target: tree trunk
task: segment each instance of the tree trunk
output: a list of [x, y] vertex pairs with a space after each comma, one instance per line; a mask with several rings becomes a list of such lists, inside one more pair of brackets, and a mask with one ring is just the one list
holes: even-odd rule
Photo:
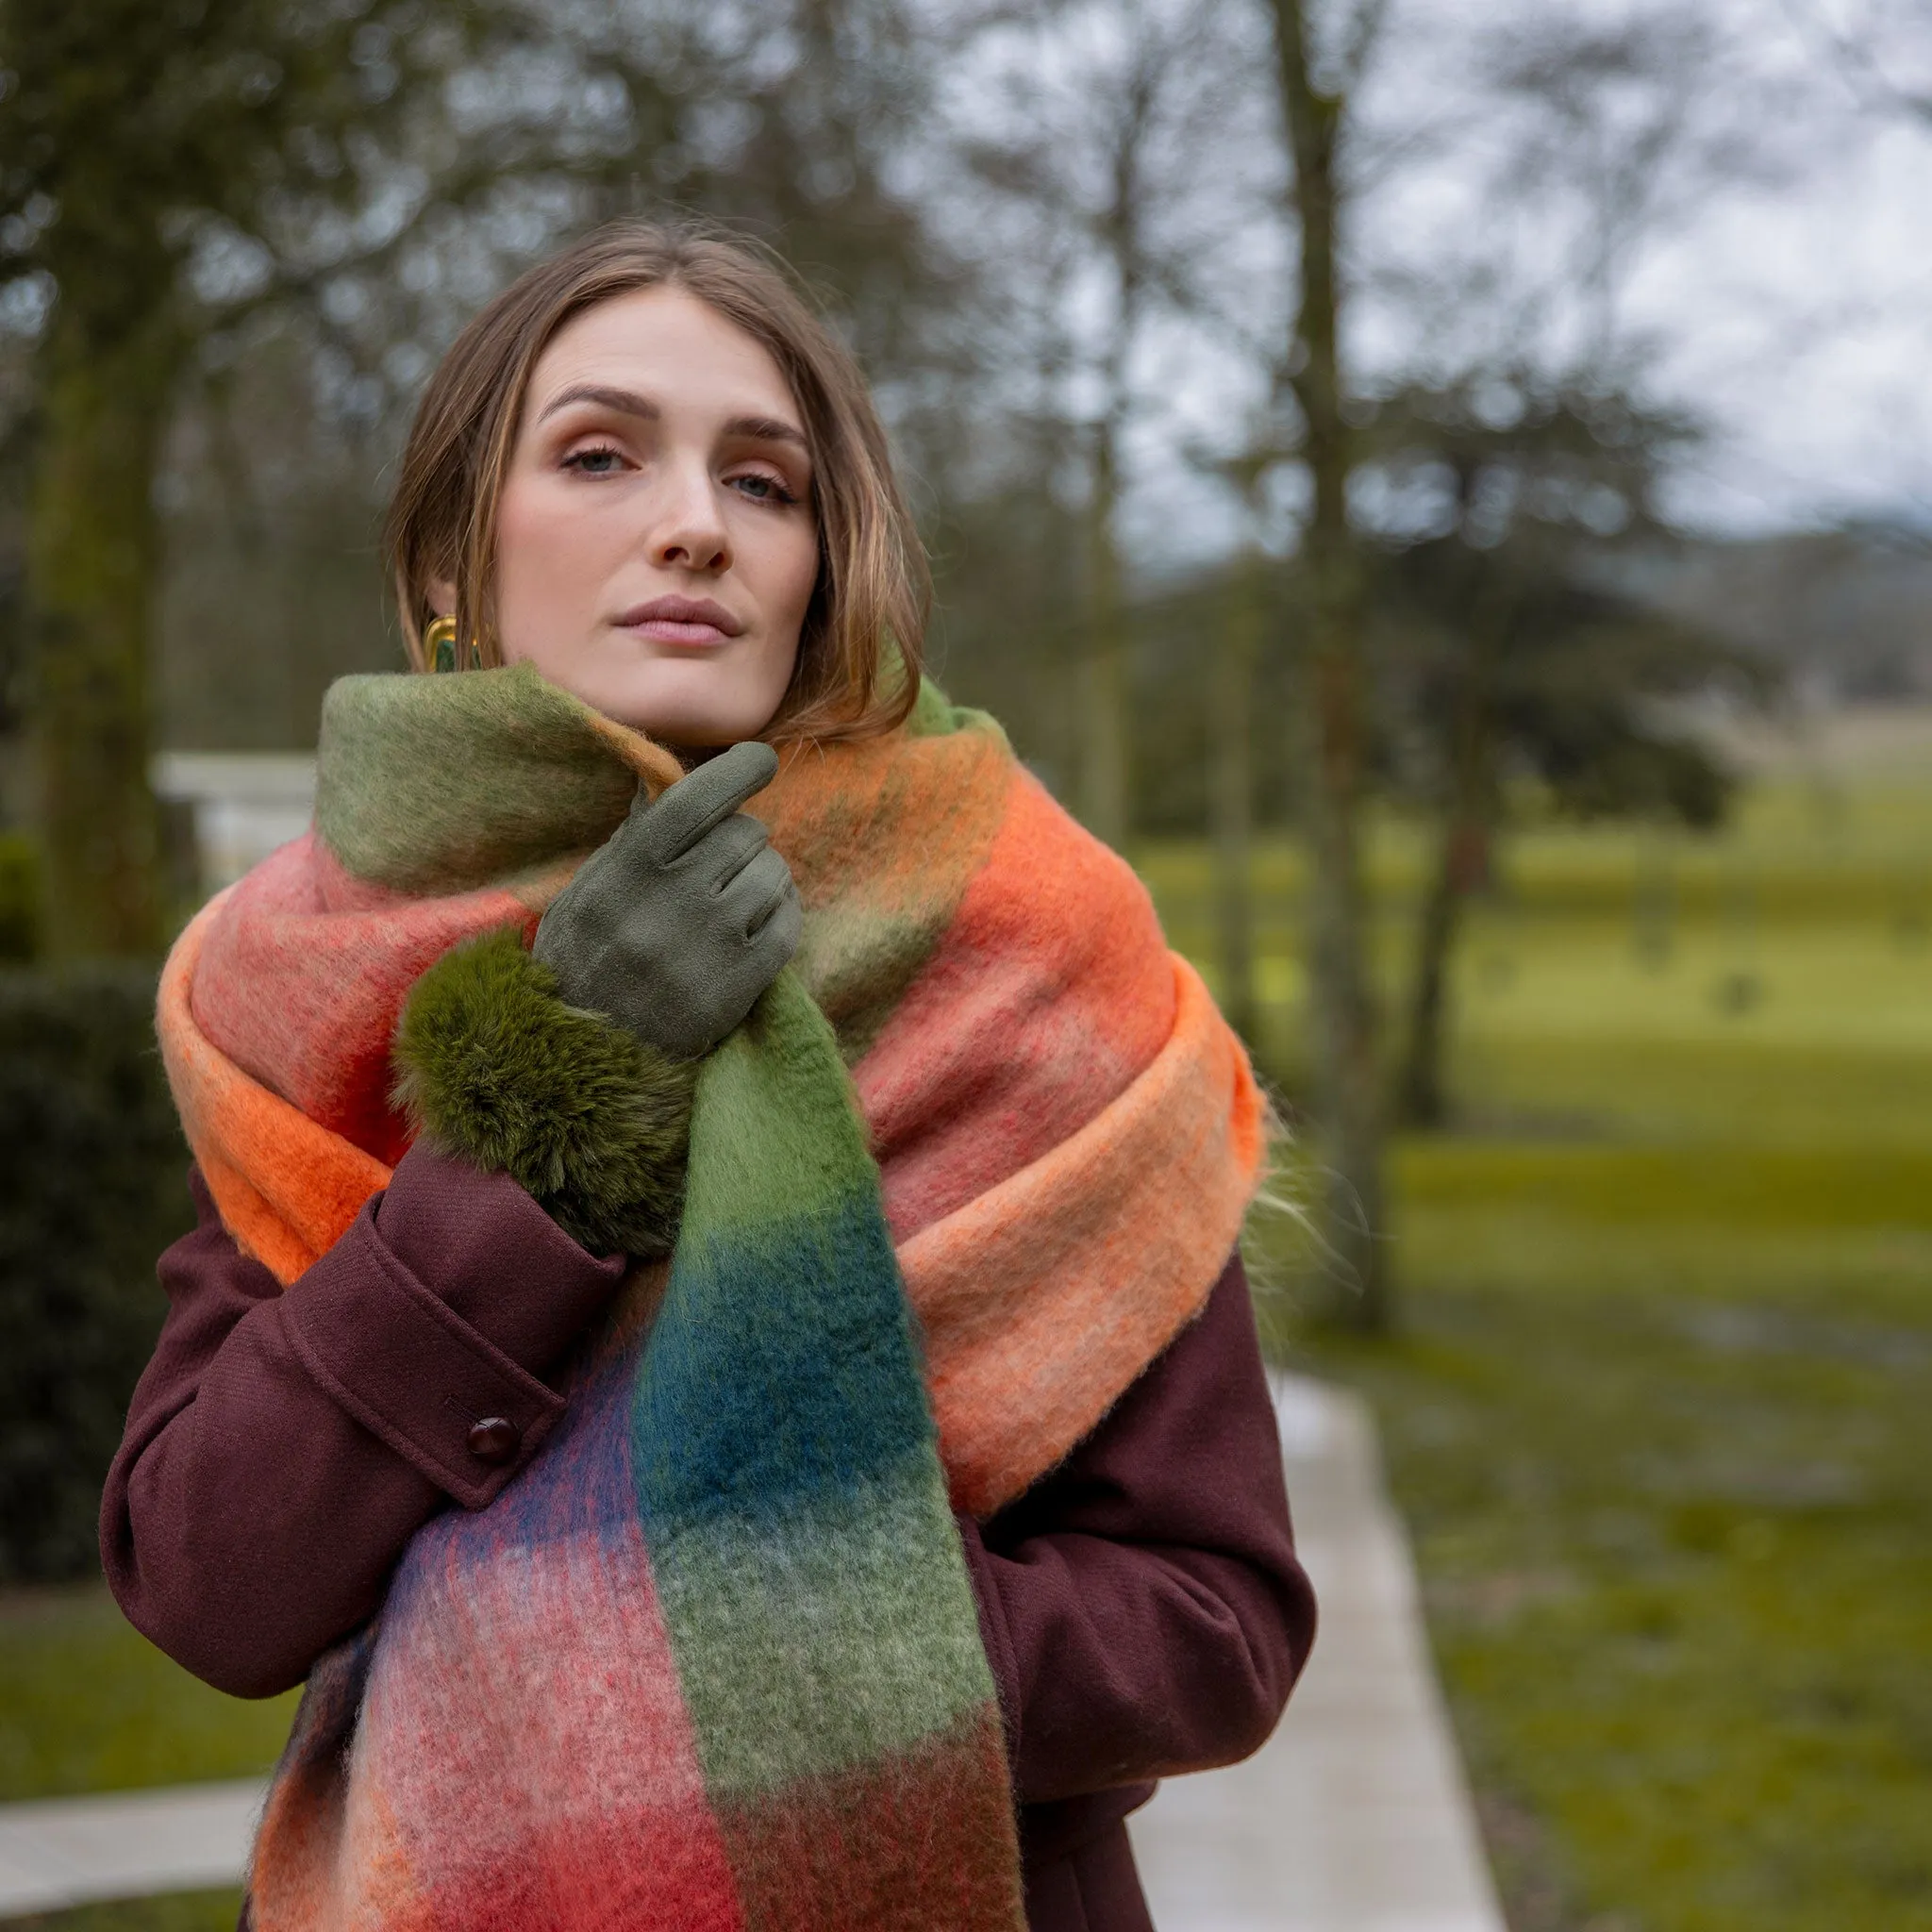
[[27, 591], [34, 638], [31, 717], [45, 866], [47, 944], [56, 957], [154, 957], [165, 941], [158, 808], [149, 784], [151, 609], [158, 542], [151, 489], [179, 364], [176, 337], [158, 323], [127, 332], [103, 348], [56, 313], [55, 335], [46, 349], [42, 422], [32, 506]]
[[1307, 808], [1311, 872], [1306, 917], [1311, 1019], [1329, 1177], [1324, 1232], [1339, 1276], [1334, 1312], [1349, 1325], [1378, 1332], [1392, 1325], [1393, 1291], [1385, 1241], [1384, 1125], [1359, 839], [1364, 748], [1362, 575], [1348, 521], [1347, 486], [1354, 459], [1353, 434], [1343, 414], [1339, 334], [1336, 149], [1342, 102], [1315, 89], [1303, 0], [1273, 0], [1281, 102], [1294, 165], [1293, 197], [1301, 229], [1301, 289], [1290, 368], [1302, 415], [1313, 501], [1305, 541], [1310, 605], [1304, 650]]
[[1082, 662], [1081, 780], [1082, 817], [1090, 830], [1117, 850], [1124, 849], [1129, 830], [1130, 699], [1118, 553], [1113, 533], [1118, 495], [1117, 451], [1113, 422], [1107, 419], [1096, 428], [1089, 519], [1088, 632]]
[[1261, 554], [1250, 551], [1240, 565], [1227, 617], [1219, 630], [1213, 685], [1212, 777], [1214, 894], [1224, 1014], [1251, 1047], [1257, 1041], [1257, 1013], [1255, 981], [1253, 858], [1253, 668], [1258, 641], [1265, 564]]
[[1396, 1092], [1397, 1114], [1408, 1126], [1439, 1128], [1447, 1117], [1448, 1108], [1443, 1068], [1447, 1025], [1447, 973], [1460, 931], [1468, 897], [1488, 874], [1490, 828], [1481, 816], [1453, 810], [1442, 827], [1435, 866], [1419, 923], [1407, 1035]]
[[[1448, 1024], [1448, 969], [1462, 925], [1467, 898], [1488, 879], [1497, 803], [1491, 738], [1496, 668], [1509, 617], [1506, 581], [1500, 570], [1480, 566], [1464, 632], [1459, 678], [1449, 723], [1448, 772], [1436, 868], [1419, 923], [1407, 1035], [1395, 1090], [1397, 1116], [1412, 1126], [1433, 1128], [1441, 1125], [1449, 1110], [1443, 1070]], [[1464, 480], [1465, 511], [1470, 481]]]

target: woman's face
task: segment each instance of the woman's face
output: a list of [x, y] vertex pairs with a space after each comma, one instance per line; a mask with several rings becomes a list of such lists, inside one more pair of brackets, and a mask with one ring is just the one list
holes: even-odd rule
[[497, 534], [496, 618], [505, 662], [525, 661], [605, 715], [680, 747], [716, 747], [760, 734], [788, 690], [819, 564], [811, 462], [799, 410], [776, 362], [756, 340], [688, 292], [667, 285], [614, 297], [575, 316], [548, 344], [535, 367], [501, 498]]

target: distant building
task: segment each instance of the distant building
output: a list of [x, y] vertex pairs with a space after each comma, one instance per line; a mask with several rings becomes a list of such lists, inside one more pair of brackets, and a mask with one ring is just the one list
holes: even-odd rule
[[173, 751], [157, 754], [151, 768], [151, 780], [159, 798], [191, 813], [200, 890], [209, 893], [234, 881], [270, 852], [305, 832], [312, 817], [316, 764], [312, 753], [210, 753]]

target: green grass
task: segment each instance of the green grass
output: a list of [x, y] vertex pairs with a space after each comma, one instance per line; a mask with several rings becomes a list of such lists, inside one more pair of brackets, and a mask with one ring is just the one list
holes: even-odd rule
[[56, 1912], [0, 1920], [12, 1932], [234, 1932], [242, 1898], [239, 1889], [185, 1893], [152, 1899], [102, 1903]]
[[1432, 1637], [1477, 1781], [1518, 1932], [1609, 1924], [1662, 1932], [1820, 1932], [1841, 1927], [1932, 1928], [1932, 1161], [1889, 1196], [1874, 1177], [1860, 1182], [1874, 1221], [1849, 1228], [1832, 1208], [1835, 1161], [1806, 1189], [1753, 1188], [1728, 1150], [1706, 1165], [1684, 1149], [1663, 1169], [1624, 1150], [1457, 1145], [1407, 1148], [1402, 1161], [1404, 1335], [1388, 1346], [1304, 1334], [1300, 1358], [1362, 1388], [1376, 1403], [1394, 1488], [1415, 1537]]
[[[1307, 1248], [1279, 1224], [1263, 1230], [1272, 1337], [1301, 1363], [1360, 1387], [1377, 1407], [1393, 1488], [1415, 1537], [1430, 1631], [1516, 1932], [1932, 1932], [1932, 787], [1890, 782], [1832, 794], [1768, 787], [1726, 839], [1678, 847], [1671, 919], [1657, 919], [1657, 851], [1618, 832], [1541, 833], [1510, 856], [1507, 891], [1478, 909], [1457, 969], [1456, 1132], [1400, 1145], [1393, 1173], [1402, 1330], [1391, 1342], [1351, 1341], [1308, 1319], [1325, 1291]], [[1292, 1074], [1300, 1020], [1291, 866], [1276, 853], [1263, 936], [1266, 1051]], [[1414, 840], [1385, 826], [1375, 846], [1379, 969], [1393, 998], [1419, 872]], [[1148, 867], [1182, 942], [1206, 949], [1204, 857], [1170, 848]]]
[[127, 1625], [103, 1587], [0, 1595], [0, 1802], [238, 1776], [268, 1770], [278, 1753], [292, 1716], [293, 1695], [258, 1703], [231, 1699], [197, 1682]]

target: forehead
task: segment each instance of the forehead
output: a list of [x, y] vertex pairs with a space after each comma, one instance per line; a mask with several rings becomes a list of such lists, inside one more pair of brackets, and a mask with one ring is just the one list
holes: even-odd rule
[[636, 391], [657, 400], [736, 414], [757, 414], [795, 422], [799, 413], [786, 379], [773, 357], [753, 336], [681, 287], [658, 286], [614, 296], [573, 317], [546, 345], [533, 369], [528, 396], [530, 409], [540, 412], [550, 396], [572, 385], [590, 384]]

